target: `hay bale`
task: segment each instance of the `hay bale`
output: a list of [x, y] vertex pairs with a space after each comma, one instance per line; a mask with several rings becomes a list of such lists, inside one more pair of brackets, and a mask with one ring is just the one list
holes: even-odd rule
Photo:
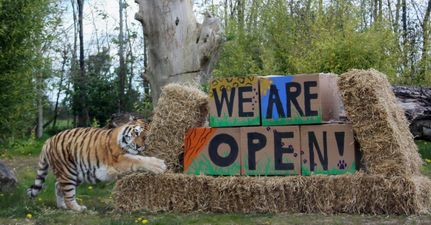
[[220, 177], [201, 176], [178, 174], [165, 174], [157, 176], [148, 174], [135, 174], [125, 177], [119, 181], [114, 189], [114, 197], [117, 209], [128, 211], [142, 210], [157, 211], [192, 212], [196, 211], [230, 213], [278, 213], [282, 212], [297, 213], [359, 213], [382, 214], [416, 214], [427, 213], [431, 205], [431, 181], [427, 178], [422, 176], [402, 177], [387, 177], [380, 175], [371, 175], [360, 172], [353, 175], [326, 176], [322, 175], [312, 176], [272, 177], [246, 177], [242, 176]]
[[158, 176], [147, 173], [134, 173], [126, 176], [117, 182], [113, 192], [116, 208], [125, 211], [135, 211], [145, 209], [149, 211], [159, 212], [164, 211], [194, 212], [199, 211], [209, 211], [209, 201], [210, 195], [208, 185], [209, 181], [214, 177], [204, 176], [188, 176], [181, 174], [168, 173]]
[[359, 143], [363, 154], [363, 163], [367, 171], [371, 174], [380, 174], [390, 176], [399, 176], [418, 175], [422, 161], [419, 155], [403, 111], [399, 106], [388, 81], [385, 75], [375, 70], [355, 70], [342, 74], [338, 83], [341, 94], [343, 99], [346, 112], [353, 125], [354, 132]]
[[199, 127], [204, 126], [207, 121], [208, 109], [208, 95], [196, 87], [191, 85], [173, 83], [167, 85], [163, 88], [157, 105], [154, 111], [153, 119], [150, 125], [146, 141], [146, 155], [155, 156], [165, 160], [168, 170], [178, 172], [182, 170], [182, 163], [180, 162], [183, 152], [184, 136], [186, 131], [192, 127]]
[[235, 177], [219, 177], [210, 183], [211, 197], [211, 211], [224, 213], [225, 212], [232, 212], [251, 213], [258, 212], [262, 213], [301, 212], [299, 195], [301, 189], [302, 179], [301, 177], [245, 177], [237, 176]]

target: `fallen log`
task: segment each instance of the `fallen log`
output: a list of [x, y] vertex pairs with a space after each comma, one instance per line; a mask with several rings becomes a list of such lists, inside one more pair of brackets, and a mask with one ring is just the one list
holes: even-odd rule
[[418, 139], [423, 139], [431, 141], [431, 87], [415, 87], [397, 86], [393, 86], [392, 88], [395, 95], [401, 107], [405, 110], [405, 114], [410, 123], [410, 130], [413, 135]]

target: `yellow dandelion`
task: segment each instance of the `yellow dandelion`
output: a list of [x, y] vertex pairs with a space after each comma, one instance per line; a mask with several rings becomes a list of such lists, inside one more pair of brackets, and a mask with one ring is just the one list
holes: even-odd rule
[[425, 160], [427, 163], [431, 163], [431, 159], [425, 159]]
[[136, 219], [139, 221], [141, 221], [143, 219], [140, 217]]
[[143, 219], [145, 220], [142, 220], [142, 224], [147, 224], [149, 221], [147, 219]]
[[94, 187], [90, 186], [89, 185], [88, 190], [92, 190], [93, 188]]
[[33, 218], [32, 217], [32, 215], [33, 214], [30, 213], [26, 214], [26, 218], [29, 219]]
[[42, 200], [42, 198], [39, 197], [38, 200], [40, 203]]
[[135, 223], [138, 223], [140, 221], [136, 220], [135, 219]]

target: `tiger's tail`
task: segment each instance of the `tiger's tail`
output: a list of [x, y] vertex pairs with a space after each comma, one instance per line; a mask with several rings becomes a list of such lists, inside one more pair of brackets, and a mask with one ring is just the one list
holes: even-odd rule
[[42, 151], [40, 155], [39, 160], [37, 174], [34, 184], [27, 189], [27, 195], [30, 197], [35, 197], [41, 190], [45, 181], [45, 177], [47, 176], [48, 172], [49, 165], [46, 154], [46, 150], [48, 147], [48, 141], [43, 147]]

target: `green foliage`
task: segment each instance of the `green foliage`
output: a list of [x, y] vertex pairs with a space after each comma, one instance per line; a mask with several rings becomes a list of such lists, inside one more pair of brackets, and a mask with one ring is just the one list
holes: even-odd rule
[[150, 95], [145, 95], [144, 97], [135, 102], [133, 108], [135, 112], [137, 112], [146, 118], [150, 118], [152, 114], [153, 110], [153, 108], [152, 99]]
[[91, 127], [96, 128], [100, 128], [100, 124], [94, 117], [91, 123]]
[[117, 112], [118, 104], [118, 88], [117, 88], [114, 76], [110, 71], [111, 58], [109, 54], [109, 50], [105, 48], [104, 50], [94, 55], [90, 55], [86, 61], [86, 66], [88, 79], [87, 83], [88, 89], [87, 101], [89, 114], [91, 120], [96, 120], [103, 126], [113, 113]]
[[416, 143], [418, 147], [419, 152], [424, 160], [431, 160], [431, 142], [429, 142], [422, 140], [417, 140]]
[[48, 22], [45, 18], [49, 13], [49, 6], [50, 0], [2, 0], [0, 4], [0, 69], [1, 73], [0, 78], [0, 128], [0, 142], [12, 141], [29, 133], [30, 129], [35, 125], [35, 99], [37, 86], [35, 84], [34, 79], [42, 76], [45, 63], [46, 63], [41, 54], [42, 43], [44, 39], [42, 35], [45, 24]]
[[48, 139], [49, 135], [48, 134], [44, 134], [42, 138], [38, 139], [36, 139], [33, 134], [30, 138], [16, 140], [13, 142], [3, 143], [5, 144], [0, 145], [0, 157], [3, 158], [11, 158], [15, 156], [35, 156], [39, 154], [46, 139]]
[[64, 130], [73, 128], [72, 123], [72, 121], [68, 120], [57, 120], [57, 123], [55, 127], [50, 126], [45, 129], [44, 131], [46, 136], [50, 137]]
[[362, 69], [374, 68], [388, 74], [394, 81], [396, 76], [400, 53], [397, 47], [397, 39], [391, 30], [388, 22], [375, 23], [372, 27], [362, 28], [359, 7], [346, 1], [337, 1], [319, 6], [315, 0], [313, 4], [300, 3], [291, 5], [288, 1], [281, 0], [269, 1], [255, 0], [246, 11], [245, 17], [251, 20], [242, 26], [237, 16], [230, 17], [226, 29], [227, 41], [223, 47], [220, 59], [214, 71], [214, 76], [233, 76], [253, 74], [267, 75], [272, 74], [289, 74], [323, 72], [343, 73], [353, 68]]
[[[93, 126], [95, 121], [100, 127], [104, 127], [112, 114], [118, 112], [119, 104], [119, 94], [117, 70], [112, 70], [111, 66], [112, 62], [112, 57], [110, 56], [108, 48], [102, 48], [104, 49], [90, 56], [86, 60], [87, 92], [87, 100], [89, 116]], [[139, 102], [140, 93], [132, 88], [126, 90], [127, 101], [124, 107], [125, 111], [132, 111], [135, 107], [135, 103]], [[72, 102], [72, 109], [76, 112], [80, 106], [77, 97], [77, 91], [71, 93], [71, 99], [66, 99]]]

